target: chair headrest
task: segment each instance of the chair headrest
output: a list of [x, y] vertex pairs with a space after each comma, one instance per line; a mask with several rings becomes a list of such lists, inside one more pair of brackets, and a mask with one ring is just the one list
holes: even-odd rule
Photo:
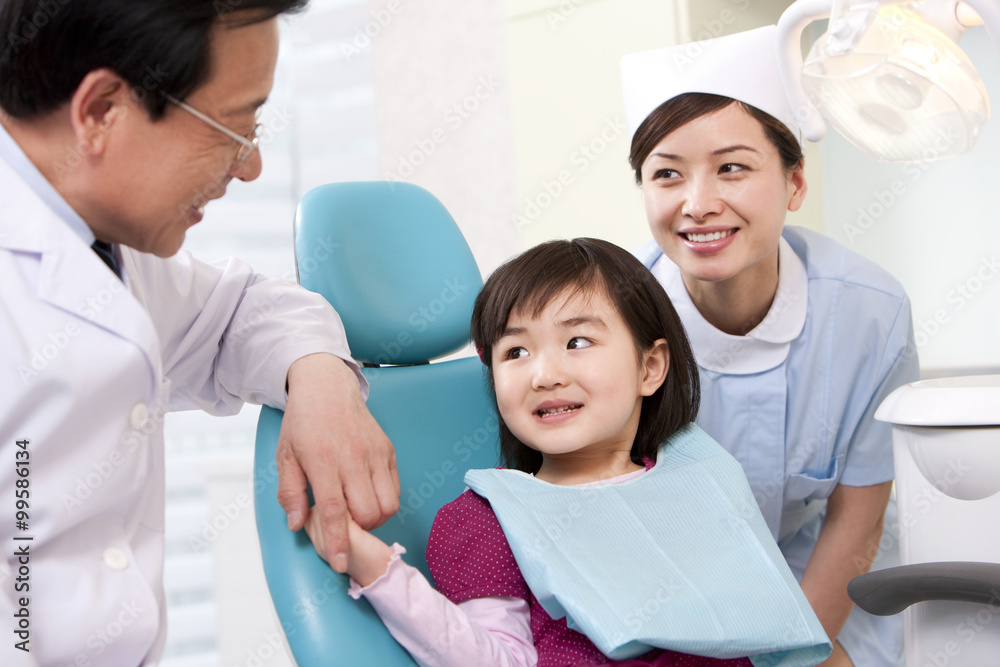
[[319, 186], [304, 194], [297, 208], [295, 222], [295, 250], [298, 281], [308, 289], [324, 296], [341, 315], [353, 357], [360, 362], [385, 365], [422, 363], [455, 352], [469, 342], [472, 307], [483, 282], [477, 264], [457, 224], [438, 199], [421, 187], [401, 182], [347, 182]]

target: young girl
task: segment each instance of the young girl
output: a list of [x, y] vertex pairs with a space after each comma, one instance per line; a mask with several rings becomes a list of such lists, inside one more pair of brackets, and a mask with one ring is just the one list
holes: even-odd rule
[[876, 617], [854, 609], [846, 591], [847, 582], [868, 570], [881, 545], [895, 548], [894, 534], [881, 535], [893, 474], [890, 425], [874, 421], [873, 412], [892, 390], [919, 377], [908, 300], [900, 284], [877, 266], [816, 232], [784, 225], [786, 213], [801, 208], [807, 189], [798, 130], [778, 72], [774, 25], [697, 44], [627, 55], [622, 62], [623, 87], [632, 135], [630, 163], [642, 192], [652, 238], [636, 254], [665, 288], [690, 336], [701, 376], [702, 400], [698, 424], [741, 462], [770, 530], [830, 637], [836, 638], [833, 658], [823, 667], [893, 667], [903, 662], [901, 618]]
[[[471, 488], [439, 511], [428, 542], [427, 559], [438, 590], [398, 558], [401, 551], [352, 524], [348, 569], [355, 598], [364, 594], [399, 642], [423, 665], [750, 665], [743, 655], [769, 653], [759, 665], [814, 665], [829, 654], [829, 644], [768, 533], [737, 463], [692, 424], [699, 405], [699, 378], [690, 348], [671, 302], [649, 272], [629, 253], [605, 241], [581, 239], [542, 244], [505, 264], [490, 277], [475, 303], [472, 336], [489, 373], [501, 419], [501, 450], [508, 469], [470, 471], [465, 478]], [[322, 539], [313, 518], [306, 525], [312, 539]]]

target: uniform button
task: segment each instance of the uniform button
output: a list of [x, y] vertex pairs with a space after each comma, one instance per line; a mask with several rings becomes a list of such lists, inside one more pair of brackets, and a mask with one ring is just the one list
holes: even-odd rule
[[116, 570], [125, 570], [128, 566], [128, 558], [124, 552], [117, 548], [112, 547], [105, 550], [103, 556], [104, 563], [110, 568]]
[[145, 403], [138, 403], [133, 406], [130, 415], [130, 424], [133, 429], [140, 430], [147, 426], [149, 413]]

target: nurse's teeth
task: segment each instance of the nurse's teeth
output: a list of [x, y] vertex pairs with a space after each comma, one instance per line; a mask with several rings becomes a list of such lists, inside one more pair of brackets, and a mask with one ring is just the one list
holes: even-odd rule
[[728, 230], [726, 231], [722, 231], [706, 234], [686, 233], [685, 236], [689, 241], [698, 243], [716, 241], [729, 236], [733, 233], [734, 230]]

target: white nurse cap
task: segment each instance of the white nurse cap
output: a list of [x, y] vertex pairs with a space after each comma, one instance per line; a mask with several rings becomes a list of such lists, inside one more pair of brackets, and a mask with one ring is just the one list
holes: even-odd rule
[[772, 25], [748, 31], [704, 41], [630, 54], [621, 59], [621, 72], [626, 113], [631, 137], [648, 115], [666, 101], [684, 93], [697, 92], [714, 94], [733, 98], [764, 111], [781, 121], [798, 137], [800, 132], [780, 78], [777, 59], [776, 26]]

